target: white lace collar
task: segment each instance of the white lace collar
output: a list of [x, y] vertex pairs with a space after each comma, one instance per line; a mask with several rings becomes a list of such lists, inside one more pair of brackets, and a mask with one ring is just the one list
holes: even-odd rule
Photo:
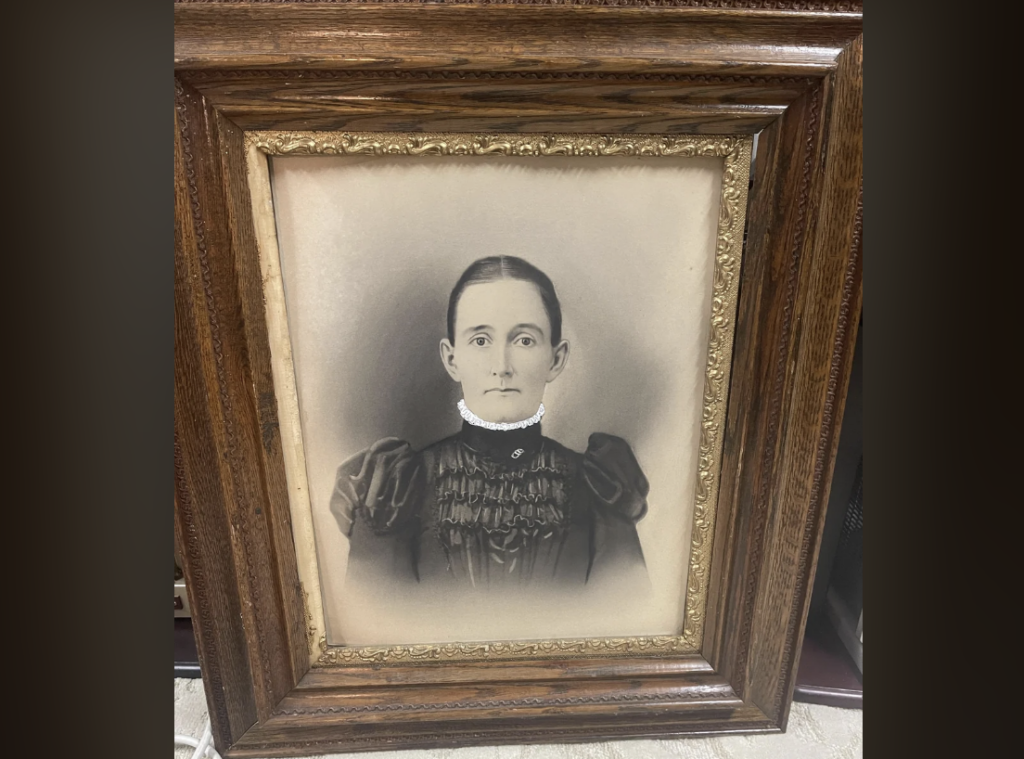
[[496, 431], [508, 431], [525, 428], [531, 426], [540, 422], [545, 412], [545, 408], [542, 402], [538, 410], [533, 416], [521, 421], [509, 423], [497, 423], [485, 421], [472, 412], [465, 403], [464, 398], [457, 403], [460, 414], [465, 421], [472, 425]]

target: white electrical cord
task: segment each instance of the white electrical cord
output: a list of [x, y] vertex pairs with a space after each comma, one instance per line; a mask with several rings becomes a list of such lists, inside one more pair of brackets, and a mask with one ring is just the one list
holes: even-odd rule
[[212, 728], [210, 720], [207, 719], [203, 734], [199, 741], [189, 736], [175, 734], [174, 739], [175, 746], [185, 746], [192, 747], [196, 749], [191, 758], [192, 759], [222, 759], [212, 744]]

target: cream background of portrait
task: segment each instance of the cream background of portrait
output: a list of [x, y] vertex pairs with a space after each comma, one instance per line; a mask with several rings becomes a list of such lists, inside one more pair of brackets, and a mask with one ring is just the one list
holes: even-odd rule
[[[720, 158], [527, 158], [349, 157], [272, 157], [273, 200], [328, 641], [331, 645], [369, 645], [680, 634], [693, 507], [722, 166]], [[563, 332], [572, 348], [566, 369], [545, 393], [544, 435], [582, 453], [592, 432], [620, 435], [630, 444], [650, 483], [649, 511], [638, 527], [653, 589], [649, 598], [612, 592], [596, 600], [569, 589], [552, 596], [503, 597], [485, 608], [450, 597], [361, 597], [344, 584], [348, 544], [328, 508], [337, 465], [382, 437], [405, 438], [417, 449], [456, 432], [462, 423], [455, 405], [462, 393], [443, 370], [438, 352], [450, 290], [466, 266], [479, 257], [499, 254], [520, 255], [546, 272], [553, 281], [563, 309]]]

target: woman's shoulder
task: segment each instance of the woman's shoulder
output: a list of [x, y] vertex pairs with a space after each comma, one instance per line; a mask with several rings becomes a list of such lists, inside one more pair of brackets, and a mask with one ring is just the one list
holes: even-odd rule
[[587, 448], [582, 452], [573, 449], [552, 438], [547, 437], [543, 438], [545, 449], [557, 451], [567, 456], [582, 459], [586, 457], [611, 460], [624, 459], [636, 460], [630, 445], [625, 439], [611, 434], [600, 432], [589, 434]]
[[595, 432], [588, 437], [588, 445], [583, 455], [589, 459], [602, 462], [617, 467], [623, 467], [639, 471], [640, 467], [635, 455], [630, 445], [624, 438], [601, 432]]
[[350, 534], [356, 518], [363, 517], [375, 533], [382, 534], [399, 530], [418, 514], [425, 491], [426, 475], [422, 453], [415, 450], [407, 441], [394, 437], [385, 437], [347, 459], [337, 469], [330, 507], [344, 533]]
[[580, 475], [586, 490], [598, 510], [636, 522], [646, 514], [649, 483], [635, 454], [626, 439], [613, 435], [599, 432], [590, 434], [586, 451], [581, 456]]

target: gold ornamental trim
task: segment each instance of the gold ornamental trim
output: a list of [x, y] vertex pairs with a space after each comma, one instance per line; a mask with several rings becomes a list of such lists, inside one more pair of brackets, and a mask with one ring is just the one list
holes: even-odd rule
[[684, 135], [633, 135], [394, 133], [260, 131], [246, 133], [246, 145], [268, 155], [477, 156], [543, 157], [548, 156], [598, 157], [719, 157], [724, 159], [715, 256], [695, 498], [683, 626], [679, 636], [669, 636], [462, 643], [374, 647], [329, 646], [321, 635], [313, 666], [471, 660], [605, 656], [683, 655], [699, 652], [702, 646], [720, 475], [722, 439], [731, 364], [752, 147], [752, 137]]
[[319, 641], [320, 653], [316, 666], [327, 666], [357, 663], [400, 663], [421, 661], [499, 660], [545, 658], [566, 658], [596, 656], [634, 656], [648, 654], [691, 654], [696, 652], [681, 637], [675, 636], [600, 639], [563, 639], [547, 641], [532, 641], [457, 643], [430, 645], [359, 647], [329, 646], [323, 637]]
[[476, 135], [455, 133], [432, 134], [262, 131], [245, 133], [247, 143], [270, 155], [477, 156], [609, 156], [690, 157], [695, 156], [728, 157], [737, 155], [742, 144], [750, 144], [753, 138], [638, 135], [575, 135], [569, 134], [547, 135], [499, 134]]

